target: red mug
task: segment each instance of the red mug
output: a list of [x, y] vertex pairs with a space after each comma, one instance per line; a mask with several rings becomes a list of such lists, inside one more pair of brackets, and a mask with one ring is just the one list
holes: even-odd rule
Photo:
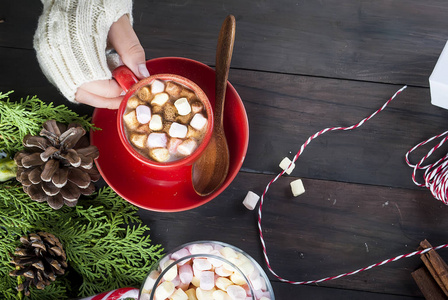
[[[126, 93], [119, 107], [117, 115], [117, 126], [119, 138], [126, 149], [133, 157], [142, 163], [151, 168], [162, 170], [172, 170], [191, 165], [199, 158], [207, 146], [211, 138], [213, 131], [213, 114], [211, 105], [207, 96], [199, 86], [187, 78], [173, 74], [159, 74], [150, 76], [139, 81], [131, 70], [125, 66], [120, 66], [113, 71], [113, 76]], [[173, 81], [182, 85], [193, 91], [204, 106], [207, 116], [206, 130], [201, 142], [191, 154], [177, 160], [166, 162], [160, 162], [147, 158], [141, 154], [132, 146], [127, 137], [124, 129], [123, 116], [126, 110], [128, 100], [141, 88], [150, 84], [157, 79], [164, 81]]]

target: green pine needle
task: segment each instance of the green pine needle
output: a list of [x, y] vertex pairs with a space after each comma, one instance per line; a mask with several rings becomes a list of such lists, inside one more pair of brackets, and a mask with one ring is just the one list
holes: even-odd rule
[[98, 129], [88, 122], [91, 119], [85, 116], [81, 117], [64, 105], [54, 106], [52, 102], [48, 104], [42, 101], [35, 96], [22, 99], [17, 102], [13, 102], [8, 98], [14, 91], [10, 91], [6, 93], [0, 93], [0, 149], [3, 149], [10, 156], [22, 148], [22, 143], [23, 137], [27, 134], [37, 135], [42, 128], [42, 124], [46, 121], [52, 119], [62, 123], [67, 123], [76, 122], [80, 124], [86, 129]]
[[[0, 299], [21, 299], [20, 294], [16, 291], [17, 278], [8, 275], [15, 268], [10, 262], [10, 255], [20, 243], [20, 236], [39, 231], [45, 231], [53, 234], [59, 238], [66, 252], [69, 269], [65, 276], [60, 276], [42, 291], [31, 286], [31, 296], [22, 299], [41, 300], [64, 299], [76, 297], [85, 297], [123, 287], [139, 287], [154, 263], [161, 258], [163, 250], [160, 245], [152, 245], [149, 233], [149, 228], [143, 224], [137, 214], [138, 209], [121, 198], [109, 187], [103, 188], [92, 196], [80, 198], [77, 206], [73, 207], [64, 206], [59, 210], [54, 210], [45, 203], [41, 203], [31, 200], [16, 180], [12, 179], [0, 184]], [[35, 97], [27, 98], [16, 103], [9, 101], [10, 92], [5, 94], [0, 93], [0, 150], [11, 157], [23, 147], [21, 141], [26, 134], [38, 134], [44, 122], [50, 118], [64, 123], [77, 122], [87, 129], [94, 128], [89, 119], [79, 116], [64, 106], [55, 107], [51, 104], [47, 104]]]

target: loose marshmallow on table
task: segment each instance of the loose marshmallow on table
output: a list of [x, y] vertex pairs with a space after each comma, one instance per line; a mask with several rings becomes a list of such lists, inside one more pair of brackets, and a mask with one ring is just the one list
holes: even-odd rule
[[163, 92], [165, 89], [165, 84], [162, 82], [158, 80], [154, 80], [152, 84], [151, 85], [151, 93], [153, 94], [157, 94]]
[[296, 197], [304, 193], [305, 191], [303, 184], [300, 178], [296, 180], [291, 182], [290, 184], [292, 191], [293, 195]]
[[246, 208], [250, 210], [254, 210], [260, 198], [261, 197], [251, 191], [249, 191], [246, 196], [244, 200], [243, 199], [243, 204]]
[[177, 138], [185, 138], [187, 134], [188, 130], [187, 126], [180, 124], [176, 122], [173, 122], [170, 127], [169, 131], [169, 135], [172, 137]]
[[182, 97], [184, 98], [180, 98], [174, 102], [174, 104], [177, 109], [179, 115], [188, 115], [191, 111], [191, 107], [187, 99], [187, 98]]
[[[291, 173], [295, 167], [295, 163], [291, 163], [291, 160], [289, 158], [285, 157], [280, 163], [279, 165], [288, 175], [291, 174]], [[292, 165], [288, 168], [288, 167], [290, 165], [290, 163]]]
[[157, 148], [161, 147], [162, 148], [166, 147], [168, 141], [167, 137], [165, 133], [151, 133], [148, 137], [147, 144], [149, 148]]
[[205, 118], [202, 114], [198, 113], [196, 114], [195, 114], [190, 122], [190, 124], [194, 129], [199, 130], [203, 129], [204, 127], [207, 123], [207, 118]]
[[151, 108], [145, 105], [138, 105], [136, 109], [136, 116], [139, 123], [144, 124], [148, 123], [151, 119]]

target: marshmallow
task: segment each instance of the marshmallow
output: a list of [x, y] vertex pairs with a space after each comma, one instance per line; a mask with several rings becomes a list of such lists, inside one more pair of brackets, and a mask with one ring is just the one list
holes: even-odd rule
[[[207, 258], [213, 266], [214, 267], [219, 267], [223, 265], [223, 263], [222, 259], [215, 258], [213, 257], [209, 257]], [[209, 253], [218, 257], [222, 257], [221, 253], [217, 250], [213, 250]]]
[[171, 295], [170, 300], [188, 300], [188, 296], [183, 290], [179, 288]]
[[155, 95], [151, 102], [151, 105], [155, 105], [162, 106], [169, 100], [169, 95], [167, 93], [163, 93], [163, 92]]
[[250, 210], [254, 210], [260, 198], [261, 197], [251, 191], [248, 191], [248, 192], [244, 200], [243, 199], [243, 204], [246, 208]]
[[138, 105], [136, 109], [136, 116], [139, 123], [144, 124], [148, 123], [151, 119], [151, 108], [145, 105]]
[[187, 88], [183, 88], [181, 92], [180, 91], [180, 96], [183, 97], [188, 98], [186, 99], [191, 100], [196, 97], [195, 93], [191, 90]]
[[143, 124], [139, 126], [135, 131], [139, 133], [143, 133], [147, 136], [151, 131], [148, 124]]
[[241, 286], [235, 285], [231, 285], [229, 286], [228, 286], [227, 290], [226, 290], [231, 299], [238, 300], [242, 300], [246, 299], [246, 291]]
[[238, 256], [237, 254], [232, 248], [228, 247], [223, 247], [220, 251], [220, 252], [224, 257], [228, 259], [233, 258], [238, 258]]
[[214, 275], [215, 275], [213, 271], [203, 271], [200, 276], [200, 288], [203, 290], [209, 291], [210, 290], [215, 286], [215, 282]]
[[185, 138], [187, 134], [188, 129], [187, 126], [174, 122], [170, 125], [169, 134], [171, 137], [180, 138]]
[[189, 300], [198, 300], [196, 296], [196, 290], [193, 288], [191, 288], [185, 291], [186, 295], [187, 293], [188, 299]]
[[138, 94], [138, 96], [141, 100], [146, 101], [150, 99], [151, 95], [151, 94], [150, 90], [148, 86], [145, 86], [141, 88], [140, 89], [137, 94]]
[[[177, 147], [184, 141], [181, 139], [175, 138], [171, 138], [169, 142], [168, 143], [168, 149], [171, 154], [176, 154], [177, 152]], [[187, 250], [186, 250], [187, 252], [189, 251]]]
[[188, 125], [188, 129], [187, 138], [190, 138], [194, 140], [201, 140], [202, 136], [203, 136], [203, 132], [201, 131], [199, 131], [193, 128], [192, 126]]
[[201, 112], [203, 109], [203, 105], [200, 101], [196, 101], [191, 104], [192, 112], [195, 114]]
[[247, 260], [248, 261], [245, 261], [237, 267], [242, 271], [243, 274], [247, 276], [251, 274], [254, 270], [254, 266], [251, 261]]
[[129, 98], [127, 103], [127, 107], [133, 109], [135, 109], [138, 105], [142, 104], [142, 103], [137, 96], [133, 96]]
[[225, 277], [218, 277], [215, 281], [215, 285], [220, 289], [225, 291], [227, 288], [229, 286], [233, 284], [234, 283], [227, 278]]
[[246, 280], [239, 272], [235, 272], [230, 276], [230, 280], [237, 285], [241, 285], [246, 284]]
[[249, 280], [251, 283], [254, 290], [261, 290], [263, 286], [262, 282], [263, 280], [259, 274], [258, 272], [252, 272], [249, 276]]
[[177, 109], [179, 115], [188, 115], [191, 111], [191, 107], [187, 99], [187, 98], [182, 97], [184, 98], [180, 98], [174, 102], [174, 104]]
[[215, 268], [215, 272], [220, 276], [225, 277], [227, 277], [233, 274], [233, 270], [231, 270], [230, 266], [228, 264], [224, 264], [223, 266]]
[[149, 124], [149, 128], [152, 130], [157, 131], [162, 130], [163, 127], [162, 118], [160, 115], [156, 114], [154, 115], [153, 115]]
[[[173, 281], [173, 280], [177, 275], [178, 267], [177, 269], [177, 264], [174, 264], [173, 266], [169, 268], [165, 274], [163, 275], [163, 279], [165, 279], [167, 281]], [[174, 263], [174, 260], [167, 260], [162, 267], [162, 271], [163, 271], [173, 263]]]
[[204, 258], [197, 258], [193, 259], [193, 266], [197, 268], [197, 269], [202, 271], [206, 270], [210, 270], [212, 267], [212, 265], [208, 259]]
[[303, 184], [300, 178], [296, 180], [291, 182], [290, 184], [292, 192], [294, 196], [295, 197], [296, 197], [304, 193], [305, 191]]
[[162, 147], [162, 148], [166, 147], [168, 139], [165, 133], [151, 133], [148, 137], [147, 144], [149, 148], [157, 148]]
[[169, 160], [170, 159], [170, 155], [168, 149], [164, 148], [152, 148], [154, 149], [150, 149], [149, 154], [150, 157], [159, 162], [165, 162]]
[[[184, 257], [189, 256], [191, 254], [187, 248], [183, 248], [171, 254], [171, 259], [177, 260]], [[171, 140], [173, 140], [172, 138]], [[185, 261], [187, 261], [186, 259]]]
[[146, 280], [142, 289], [142, 293], [150, 293], [154, 287], [154, 285], [156, 281], [160, 274], [158, 271], [154, 270], [150, 272], [150, 273], [146, 279]]
[[181, 155], [187, 156], [191, 154], [196, 148], [197, 144], [194, 140], [190, 139], [186, 139], [188, 140], [184, 140], [177, 148], [178, 153], [183, 154]]
[[164, 281], [156, 288], [155, 293], [155, 299], [158, 300], [162, 300], [168, 298], [173, 294], [175, 289], [175, 285], [172, 282], [168, 281]]
[[182, 89], [182, 86], [172, 81], [168, 81], [166, 84], [166, 88], [165, 91], [172, 96], [177, 97], [179, 97], [180, 94]]
[[194, 244], [189, 247], [189, 250], [191, 254], [210, 254], [213, 250], [213, 246], [209, 244], [204, 244], [206, 243], [201, 244], [197, 243], [199, 244]]
[[163, 92], [165, 89], [165, 84], [162, 82], [158, 80], [154, 80], [151, 85], [151, 93], [153, 94], [157, 94]]
[[200, 288], [197, 288], [196, 291], [196, 295], [198, 300], [208, 300], [213, 299], [213, 292], [217, 289], [213, 288], [210, 290], [204, 290]]
[[212, 297], [213, 295], [213, 300], [232, 300], [229, 295], [225, 292], [221, 290], [216, 290], [215, 292], [214, 290]]
[[205, 118], [202, 114], [198, 113], [196, 114], [195, 114], [190, 122], [190, 124], [194, 129], [198, 130], [202, 130], [207, 123], [207, 118]]
[[193, 270], [191, 266], [192, 265], [186, 264], [179, 266], [179, 278], [181, 282], [185, 284], [187, 283], [190, 284], [193, 278]]
[[131, 143], [135, 146], [141, 149], [145, 148], [146, 147], [147, 137], [145, 134], [131, 134], [130, 139]]
[[[284, 170], [286, 170], [285, 173], [289, 174], [287, 175], [291, 174], [291, 173], [295, 167], [295, 163], [291, 163], [291, 160], [289, 158], [286, 157], [280, 162], [279, 166]], [[288, 168], [288, 167], [290, 165], [290, 163], [292, 165]]]
[[193, 286], [194, 285], [195, 287], [199, 287], [200, 285], [200, 281], [199, 277], [193, 276], [193, 278], [191, 282]]
[[135, 110], [132, 110], [132, 111], [128, 113], [123, 116], [123, 120], [126, 126], [130, 129], [136, 129], [140, 124], [137, 119]]
[[163, 115], [164, 121], [169, 122], [173, 122], [175, 121], [178, 114], [177, 115], [177, 110], [175, 106], [171, 103], [169, 102], [165, 104], [163, 108]]

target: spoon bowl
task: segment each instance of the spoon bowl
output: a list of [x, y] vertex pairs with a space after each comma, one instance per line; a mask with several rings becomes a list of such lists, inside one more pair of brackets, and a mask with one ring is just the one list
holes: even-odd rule
[[195, 192], [199, 195], [206, 196], [212, 193], [222, 185], [227, 176], [229, 168], [229, 151], [227, 141], [224, 130], [223, 121], [224, 105], [228, 76], [233, 50], [235, 34], [235, 19], [233, 15], [228, 15], [224, 21], [221, 28], [218, 40], [216, 54], [215, 100], [214, 115], [214, 124], [212, 136], [206, 148], [199, 159], [193, 164], [192, 171], [192, 182]]

